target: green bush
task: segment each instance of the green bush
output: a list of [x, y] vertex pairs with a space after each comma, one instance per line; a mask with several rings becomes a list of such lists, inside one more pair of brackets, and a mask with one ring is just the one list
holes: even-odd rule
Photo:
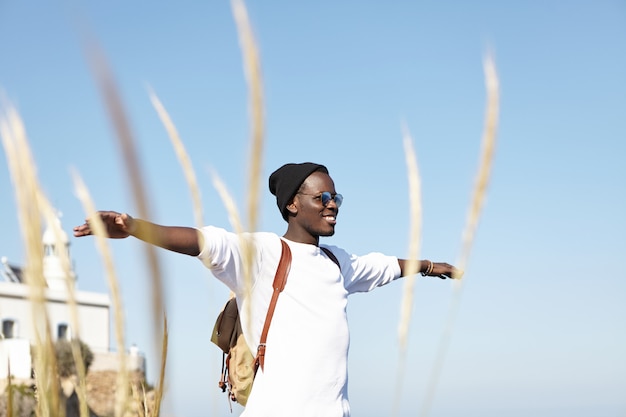
[[[58, 375], [61, 377], [66, 377], [77, 374], [76, 367], [72, 351], [72, 342], [65, 340], [58, 340], [55, 344], [56, 357], [57, 361]], [[93, 360], [94, 356], [88, 345], [79, 340], [81, 354], [85, 369], [86, 374]]]
[[[32, 386], [25, 385], [13, 385], [7, 386], [6, 391], [0, 395], [0, 417], [35, 417], [36, 415], [36, 405], [35, 392]], [[9, 416], [9, 396], [11, 396], [11, 415]]]

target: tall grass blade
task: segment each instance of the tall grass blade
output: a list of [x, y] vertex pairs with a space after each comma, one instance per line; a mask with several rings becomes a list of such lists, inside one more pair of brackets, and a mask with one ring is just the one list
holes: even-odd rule
[[[257, 229], [260, 197], [260, 182], [261, 176], [264, 139], [264, 114], [262, 81], [260, 56], [247, 11], [243, 0], [232, 0], [231, 4], [238, 32], [244, 63], [244, 71], [248, 85], [249, 93], [249, 107], [251, 123], [250, 158], [248, 181], [248, 200], [247, 204], [248, 220], [248, 231], [253, 232]], [[253, 247], [249, 242], [243, 240], [242, 244], [244, 268], [244, 277], [246, 284], [246, 295], [251, 287], [251, 270], [254, 256]], [[251, 302], [244, 313], [251, 316]]]
[[[491, 56], [487, 55], [484, 61], [485, 78], [487, 97], [484, 126], [482, 140], [482, 150], [472, 198], [462, 238], [462, 251], [456, 266], [464, 272], [468, 261], [481, 212], [485, 199], [492, 166], [496, 142], [499, 111], [499, 83], [495, 66]], [[434, 398], [435, 392], [443, 367], [445, 359], [451, 340], [453, 328], [459, 311], [463, 285], [462, 277], [454, 277], [455, 281], [455, 286], [443, 332], [441, 338], [432, 370], [426, 394], [420, 413], [420, 417], [426, 417], [430, 412]]]
[[[200, 191], [194, 169], [190, 158], [187, 152], [175, 126], [169, 114], [156, 94], [151, 88], [149, 92], [151, 101], [169, 136], [171, 142], [184, 173], [191, 194], [196, 226], [200, 230], [204, 225], [202, 204]], [[168, 335], [167, 326], [167, 318], [164, 314], [164, 327], [159, 384], [155, 393], [155, 404], [153, 408], [157, 414], [160, 413], [160, 405], [163, 393], [167, 352]]]
[[246, 8], [243, 0], [232, 0], [231, 4], [237, 28], [244, 61], [244, 68], [249, 90], [249, 107], [251, 123], [250, 164], [248, 179], [249, 188], [248, 193], [248, 230], [253, 232], [257, 228], [260, 194], [259, 187], [261, 176], [264, 139], [264, 114], [262, 80], [260, 56]]
[[484, 66], [487, 95], [487, 102], [482, 143], [482, 149], [478, 172], [476, 177], [473, 195], [471, 202], [470, 208], [467, 215], [466, 224], [462, 237], [462, 249], [457, 266], [462, 270], [464, 270], [468, 261], [478, 225], [480, 217], [485, 201], [495, 152], [499, 114], [499, 82], [494, 62], [491, 55], [487, 55], [484, 62]]
[[401, 350], [406, 350], [413, 300], [413, 292], [415, 277], [419, 270], [419, 256], [421, 243], [422, 223], [421, 182], [420, 180], [417, 160], [414, 149], [412, 145], [412, 139], [408, 130], [404, 128], [403, 140], [405, 152], [408, 176], [410, 207], [410, 232], [408, 260], [405, 273], [403, 296], [401, 307], [401, 320], [398, 328], [399, 344]]
[[125, 411], [128, 407], [128, 392], [126, 388], [129, 384], [129, 374], [127, 366], [127, 356], [125, 350], [125, 346], [124, 325], [125, 321], [122, 297], [119, 284], [115, 270], [113, 256], [109, 246], [107, 238], [106, 228], [101, 219], [97, 214], [95, 205], [82, 179], [76, 171], [72, 171], [72, 175], [76, 194], [83, 207], [89, 221], [90, 226], [97, 247], [103, 262], [105, 274], [111, 295], [113, 307], [114, 323], [114, 329], [118, 354], [119, 365], [117, 376], [117, 384], [115, 407], [115, 417], [122, 416]]
[[[137, 206], [139, 217], [146, 219], [151, 219], [145, 188], [140, 169], [140, 163], [127, 117], [111, 71], [108, 66], [103, 53], [95, 41], [89, 44], [88, 53], [95, 77], [117, 135], [118, 141], [131, 186], [131, 192]], [[153, 325], [155, 342], [155, 349], [162, 357], [161, 347], [163, 336], [163, 330], [161, 326], [164, 309], [162, 277], [160, 265], [155, 247], [151, 245], [143, 245], [152, 281], [150, 285], [152, 292]], [[145, 236], [150, 242], [155, 240], [153, 236]]]
[[13, 409], [13, 398], [14, 392], [13, 394], [12, 376], [10, 364], [10, 360], [8, 358], [7, 360], [8, 379], [7, 392], [7, 417], [13, 417], [14, 414]]
[[61, 411], [59, 400], [59, 386], [56, 373], [56, 360], [46, 305], [46, 284], [43, 272], [43, 246], [41, 242], [42, 225], [41, 220], [41, 211], [39, 206], [41, 192], [33, 159], [29, 147], [25, 128], [19, 115], [13, 106], [9, 103], [0, 115], [0, 131], [15, 192], [19, 221], [26, 254], [26, 264], [24, 270], [25, 281], [28, 286], [35, 338], [34, 355], [34, 369], [38, 400], [37, 405], [37, 412], [39, 416], [57, 415]]
[[89, 417], [89, 412], [87, 403], [86, 386], [86, 371], [81, 350], [80, 341], [80, 327], [78, 315], [78, 309], [75, 292], [76, 290], [75, 283], [68, 251], [62, 250], [65, 244], [63, 240], [64, 233], [56, 213], [49, 201], [39, 192], [39, 203], [44, 217], [49, 228], [53, 233], [55, 241], [56, 255], [60, 258], [65, 280], [67, 296], [68, 296], [67, 302], [72, 332], [72, 337], [70, 344], [75, 365], [79, 385], [74, 387], [79, 400], [79, 409], [81, 417]]
[[150, 412], [150, 416], [154, 417], [158, 417], [160, 414], [160, 408], [164, 392], [165, 382], [165, 375], [167, 360], [168, 346], [168, 342], [169, 338], [167, 316], [164, 315], [163, 320], [163, 336], [161, 350], [162, 354], [161, 355], [159, 378], [157, 386], [155, 390], [155, 395], [154, 402], [153, 406], [151, 410], [148, 408]]
[[200, 191], [195, 173], [191, 160], [187, 152], [175, 126], [169, 114], [156, 94], [150, 88], [149, 93], [151, 101], [169, 136], [171, 142], [181, 166], [191, 193], [195, 222], [197, 228], [202, 228], [204, 225], [202, 213], [203, 213]]
[[394, 403], [392, 415], [398, 415], [404, 377], [404, 373], [406, 366], [407, 344], [413, 304], [415, 281], [419, 268], [419, 256], [421, 243], [422, 221], [421, 184], [416, 154], [412, 145], [413, 141], [407, 127], [403, 125], [403, 141], [405, 153], [409, 188], [410, 210], [410, 226], [408, 260], [406, 266], [400, 313], [400, 320], [398, 328], [399, 350], [398, 368]]
[[[236, 234], [239, 236], [241, 244], [244, 249], [244, 253], [252, 251], [252, 242], [249, 241], [248, 235], [244, 233], [244, 227], [236, 205], [234, 199], [221, 179], [215, 172], [212, 172], [213, 184], [219, 195], [227, 211], [230, 222]], [[242, 266], [243, 270], [244, 276], [251, 276], [251, 262], [243, 262]], [[247, 295], [251, 290], [251, 280], [249, 279], [244, 281], [246, 286], [244, 291]], [[250, 312], [247, 310], [246, 314]]]
[[211, 175], [213, 180], [213, 184], [223, 202], [228, 214], [229, 220], [234, 230], [238, 235], [242, 235], [244, 232], [244, 227], [235, 202], [234, 199], [228, 190], [226, 186], [217, 173], [213, 172]]

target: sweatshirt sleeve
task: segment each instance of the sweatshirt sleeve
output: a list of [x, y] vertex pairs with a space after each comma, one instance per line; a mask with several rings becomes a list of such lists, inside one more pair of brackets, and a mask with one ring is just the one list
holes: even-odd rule
[[400, 268], [397, 257], [385, 255], [381, 253], [375, 252], [360, 256], [347, 253], [345, 250], [334, 246], [328, 246], [339, 260], [344, 281], [344, 286], [349, 293], [368, 292], [376, 288], [386, 284], [400, 277]]
[[204, 244], [198, 258], [206, 267], [210, 269], [214, 276], [228, 286], [232, 291], [236, 291], [237, 283], [237, 277], [241, 275], [241, 247], [239, 237], [235, 234], [224, 229], [211, 226], [207, 226], [200, 229], [204, 238]]

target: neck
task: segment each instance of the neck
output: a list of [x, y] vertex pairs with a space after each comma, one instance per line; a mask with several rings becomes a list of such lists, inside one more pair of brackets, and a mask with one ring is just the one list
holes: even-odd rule
[[313, 235], [304, 231], [300, 230], [295, 230], [291, 227], [287, 227], [289, 228], [283, 236], [283, 237], [291, 241], [299, 243], [307, 244], [311, 244], [319, 247], [319, 236]]

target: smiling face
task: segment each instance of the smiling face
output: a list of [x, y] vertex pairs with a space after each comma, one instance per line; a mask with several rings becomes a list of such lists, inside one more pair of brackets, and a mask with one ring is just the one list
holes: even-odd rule
[[288, 230], [284, 237], [302, 243], [307, 243], [318, 244], [320, 236], [333, 236], [335, 229], [336, 219], [338, 212], [338, 208], [334, 200], [330, 200], [325, 207], [321, 200], [321, 193], [326, 191], [331, 193], [334, 197], [336, 193], [334, 183], [329, 175], [319, 171], [313, 173], [305, 180], [290, 204], [286, 206], [289, 213], [289, 223]]

